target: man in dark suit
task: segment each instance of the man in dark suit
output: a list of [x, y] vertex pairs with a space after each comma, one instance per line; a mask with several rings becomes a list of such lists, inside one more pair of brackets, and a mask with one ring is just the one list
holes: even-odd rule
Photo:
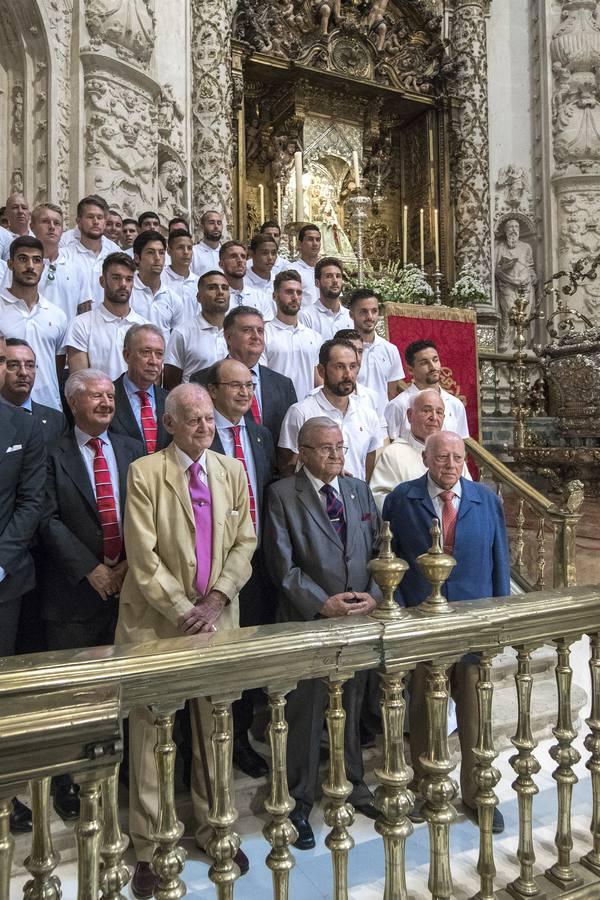
[[31, 394], [35, 383], [36, 373], [36, 356], [28, 342], [18, 338], [7, 338], [6, 343], [6, 377], [0, 393], [0, 399], [12, 406], [21, 409], [35, 417], [40, 424], [44, 441], [47, 447], [68, 432], [68, 425], [65, 415], [60, 411], [31, 400]]
[[[29, 546], [43, 512], [46, 452], [40, 426], [34, 417], [0, 403], [0, 657], [14, 655], [22, 596], [34, 586], [35, 572]], [[15, 798], [10, 820], [11, 830], [31, 831], [31, 812]], [[6, 346], [4, 336], [0, 334], [0, 390], [3, 386], [6, 372]]]
[[[277, 446], [283, 420], [290, 406], [298, 401], [292, 380], [258, 363], [264, 349], [264, 322], [262, 314], [254, 308], [242, 305], [234, 308], [226, 315], [223, 325], [225, 338], [228, 349], [228, 356], [241, 362], [251, 371], [255, 388], [253, 400], [247, 418], [251, 415], [254, 421], [265, 426], [270, 432], [275, 446]], [[207, 369], [203, 369], [192, 375], [190, 380], [206, 386]]]
[[[55, 650], [112, 644], [118, 615], [118, 598], [127, 569], [122, 534], [127, 475], [130, 463], [144, 454], [143, 444], [126, 436], [107, 434], [114, 412], [114, 390], [111, 380], [99, 370], [85, 369], [72, 374], [65, 385], [65, 392], [75, 423], [73, 432], [61, 439], [49, 453], [46, 489], [46, 509], [40, 528], [40, 542], [44, 552], [42, 581], [43, 607], [48, 649]], [[75, 818], [79, 811], [78, 795], [69, 778], [60, 778], [55, 785], [54, 806], [63, 818]]]
[[[456, 565], [442, 590], [449, 602], [510, 594], [510, 559], [503, 510], [499, 499], [487, 486], [461, 478], [465, 459], [463, 438], [453, 432], [441, 431], [427, 437], [423, 459], [428, 471], [420, 478], [400, 484], [385, 498], [382, 517], [390, 522], [395, 553], [410, 565], [398, 589], [397, 600], [404, 605], [417, 606], [430, 594], [430, 584], [421, 573], [416, 558], [431, 546], [430, 530], [434, 517], [440, 520], [445, 551], [455, 557]], [[461, 748], [461, 792], [463, 805], [473, 819], [477, 820], [473, 771], [477, 761], [472, 751], [478, 740], [478, 706], [476, 688], [478, 677], [477, 657], [468, 654], [449, 669], [451, 692], [457, 707], [458, 731]], [[411, 678], [409, 715], [411, 757], [414, 774], [412, 789], [418, 789], [423, 773], [419, 757], [427, 750], [427, 718], [424, 714], [426, 667], [418, 664]], [[499, 834], [505, 825], [500, 810], [494, 809], [493, 828]], [[421, 804], [417, 801], [411, 817], [414, 821], [422, 821]]]
[[[252, 576], [242, 589], [239, 597], [240, 627], [266, 624], [274, 621], [273, 588], [269, 581], [261, 544], [261, 525], [264, 493], [267, 485], [273, 480], [275, 460], [273, 440], [267, 428], [254, 422], [252, 416], [246, 416], [253, 398], [253, 383], [251, 373], [245, 365], [235, 359], [226, 359], [214, 364], [207, 372], [207, 387], [215, 408], [215, 436], [210, 449], [242, 460], [247, 474], [250, 497], [250, 506], [258, 542], [252, 561]], [[236, 766], [251, 777], [260, 777], [267, 774], [268, 768], [262, 757], [249, 744], [248, 732], [252, 722], [255, 701], [262, 698], [262, 691], [244, 691], [241, 699], [233, 703], [234, 735], [233, 760]]]
[[[373, 610], [381, 594], [366, 568], [377, 548], [380, 520], [370, 489], [363, 481], [350, 477], [340, 477], [344, 467], [344, 451], [342, 431], [331, 419], [319, 417], [304, 422], [298, 436], [300, 471], [271, 485], [267, 490], [263, 540], [269, 548], [271, 573], [279, 593], [278, 617], [280, 621], [310, 621], [316, 618], [367, 614]], [[301, 681], [288, 697], [287, 712], [289, 727], [288, 752], [288, 779], [290, 792], [297, 802], [290, 817], [298, 830], [297, 849], [308, 849], [314, 846], [314, 836], [308, 820], [317, 792], [320, 742], [327, 699], [326, 687], [321, 679]], [[358, 811], [372, 818], [376, 816], [370, 792], [364, 782], [359, 729], [360, 709], [365, 686], [365, 673], [359, 673], [344, 684], [346, 774], [353, 787], [349, 800]]]
[[156, 384], [162, 369], [165, 347], [162, 331], [155, 324], [132, 325], [125, 334], [123, 353], [128, 369], [114, 382], [115, 412], [109, 430], [111, 434], [125, 435], [143, 443], [147, 454], [164, 448], [172, 441], [163, 422], [165, 400], [168, 392]]

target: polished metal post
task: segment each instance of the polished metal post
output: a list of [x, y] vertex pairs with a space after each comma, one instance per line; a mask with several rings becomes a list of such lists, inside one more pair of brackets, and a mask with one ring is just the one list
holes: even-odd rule
[[416, 562], [422, 573], [432, 586], [432, 590], [428, 597], [418, 606], [419, 613], [425, 615], [435, 615], [448, 613], [452, 611], [441, 591], [442, 586], [447, 580], [456, 564], [456, 560], [450, 555], [444, 552], [441, 541], [441, 532], [439, 520], [434, 517], [430, 531], [432, 539], [432, 546], [428, 551], [417, 557]]
[[423, 815], [429, 827], [430, 851], [430, 862], [428, 886], [434, 900], [449, 900], [453, 890], [449, 851], [449, 826], [456, 820], [457, 814], [452, 802], [458, 791], [457, 783], [449, 776], [455, 767], [450, 758], [448, 743], [448, 710], [447, 663], [439, 661], [427, 665], [426, 685], [425, 689], [428, 729], [427, 752], [419, 758], [424, 774], [419, 789], [424, 800]]
[[510, 758], [510, 763], [517, 776], [512, 785], [517, 794], [519, 813], [519, 841], [517, 855], [520, 865], [520, 873], [516, 880], [505, 887], [511, 895], [519, 900], [534, 897], [538, 900], [545, 900], [545, 893], [538, 887], [533, 874], [535, 859], [532, 818], [533, 798], [539, 791], [532, 777], [540, 771], [540, 764], [532, 752], [538, 744], [533, 738], [531, 730], [531, 695], [533, 683], [531, 672], [531, 648], [520, 646], [517, 650], [517, 672], [515, 676], [518, 705], [518, 715], [517, 732], [511, 741], [518, 752]]
[[31, 852], [24, 862], [25, 866], [32, 876], [31, 880], [24, 885], [23, 892], [24, 900], [60, 900], [62, 893], [60, 879], [53, 873], [60, 859], [59, 854], [54, 852], [50, 831], [49, 812], [50, 788], [51, 781], [50, 776], [34, 780], [30, 783], [33, 828]]
[[497, 756], [493, 743], [492, 714], [493, 684], [491, 676], [492, 658], [483, 652], [479, 661], [479, 675], [477, 690], [479, 721], [478, 742], [473, 752], [477, 760], [474, 772], [474, 778], [477, 785], [475, 800], [478, 810], [480, 844], [477, 871], [480, 877], [480, 889], [472, 900], [495, 900], [494, 881], [496, 874], [494, 859], [492, 830], [494, 810], [498, 803], [498, 799], [494, 789], [501, 779], [500, 771], [492, 764]]
[[523, 557], [525, 545], [525, 536], [524, 527], [526, 521], [524, 511], [524, 502], [523, 498], [519, 498], [518, 503], [516, 521], [517, 529], [515, 539], [515, 556], [513, 566], [518, 574], [523, 574], [524, 570], [524, 559]]
[[10, 896], [10, 884], [12, 864], [15, 842], [10, 830], [10, 816], [12, 809], [12, 797], [2, 797], [0, 800], [0, 896], [1, 900], [7, 900]]
[[78, 851], [78, 887], [77, 900], [97, 900], [99, 893], [99, 871], [100, 859], [99, 852], [102, 829], [102, 824], [100, 816], [100, 786], [101, 774], [93, 772], [79, 774], [78, 781], [80, 792], [80, 819], [75, 828]]
[[123, 856], [129, 844], [129, 838], [121, 832], [119, 821], [118, 790], [119, 764], [116, 763], [113, 773], [103, 780], [101, 786], [103, 829], [100, 851], [101, 860], [100, 884], [102, 895], [102, 900], [127, 900], [122, 891], [129, 882], [131, 874], [129, 868], [123, 861]]
[[585, 748], [590, 753], [590, 757], [586, 764], [586, 768], [590, 771], [592, 790], [592, 813], [590, 830], [592, 835], [593, 843], [592, 849], [580, 860], [581, 864], [596, 874], [600, 876], [600, 632], [590, 634], [590, 646], [591, 652], [589, 665], [591, 678], [591, 705], [590, 716], [586, 719], [586, 723], [590, 730], [584, 741]]
[[155, 894], [156, 900], [177, 900], [185, 895], [186, 887], [180, 876], [185, 865], [186, 851], [178, 845], [184, 831], [184, 827], [177, 817], [174, 794], [176, 746], [172, 737], [174, 718], [174, 712], [155, 712], [155, 722], [157, 737], [154, 752], [158, 773], [158, 816], [155, 830], [151, 839], [157, 843], [152, 860], [152, 868], [158, 878]]
[[213, 833], [208, 843], [207, 850], [213, 861], [209, 871], [209, 877], [216, 887], [217, 897], [221, 900], [232, 900], [235, 882], [240, 875], [240, 869], [233, 859], [240, 848], [240, 838], [233, 830], [233, 825], [239, 816], [233, 804], [234, 793], [232, 764], [233, 746], [233, 733], [231, 703], [223, 700], [212, 700], [213, 729], [211, 739], [213, 752], [215, 775], [214, 797], [208, 820], [213, 829]]
[[358, 190], [351, 194], [347, 202], [350, 208], [352, 221], [356, 224], [357, 244], [356, 248], [357, 262], [357, 278], [359, 286], [362, 286], [364, 279], [364, 251], [363, 247], [364, 227], [369, 215], [372, 203], [371, 198]]
[[404, 725], [406, 705], [404, 698], [404, 685], [405, 671], [380, 671], [382, 689], [381, 707], [383, 730], [383, 764], [373, 772], [380, 783], [375, 792], [375, 805], [380, 814], [375, 823], [375, 830], [383, 837], [385, 862], [385, 879], [384, 900], [408, 900], [405, 865], [405, 842], [415, 829], [407, 816], [414, 802], [414, 794], [407, 788], [413, 774], [406, 763], [404, 752]]
[[263, 827], [263, 835], [272, 847], [266, 859], [266, 865], [272, 872], [274, 900], [287, 900], [289, 888], [289, 874], [296, 862], [289, 848], [298, 837], [297, 830], [288, 817], [294, 806], [294, 802], [289, 793], [287, 778], [287, 745], [288, 727], [285, 715], [285, 691], [269, 689], [268, 700], [272, 716], [268, 729], [272, 758], [271, 789], [269, 798], [265, 802], [265, 809], [272, 819]]
[[332, 829], [326, 837], [324, 842], [332, 854], [333, 870], [333, 900], [348, 900], [348, 886], [347, 871], [349, 851], [354, 847], [354, 840], [347, 828], [354, 823], [354, 810], [352, 805], [346, 801], [350, 794], [352, 786], [346, 777], [344, 751], [345, 712], [343, 706], [343, 685], [346, 679], [338, 676], [331, 676], [326, 682], [328, 686], [329, 700], [326, 716], [330, 750], [328, 778], [323, 785], [323, 792], [329, 802], [325, 805], [324, 817], [325, 823]]
[[384, 621], [392, 621], [402, 618], [404, 611], [394, 599], [394, 592], [408, 568], [408, 564], [393, 553], [391, 547], [392, 535], [389, 521], [383, 521], [380, 537], [380, 549], [378, 557], [372, 560], [368, 564], [369, 571], [382, 592], [382, 598], [375, 609], [371, 614], [372, 618]]

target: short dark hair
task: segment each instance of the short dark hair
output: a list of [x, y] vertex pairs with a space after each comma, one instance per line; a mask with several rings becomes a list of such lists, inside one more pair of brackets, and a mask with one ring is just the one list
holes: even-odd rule
[[324, 342], [321, 346], [319, 352], [319, 364], [325, 366], [329, 361], [331, 352], [334, 347], [339, 346], [349, 349], [358, 357], [356, 349], [349, 341], [336, 338], [334, 338]]
[[308, 223], [299, 230], [298, 237], [299, 242], [303, 241], [305, 236], [308, 231], [315, 231], [321, 234], [319, 227], [314, 224]]
[[344, 271], [342, 262], [338, 259], [333, 257], [323, 257], [316, 262], [314, 274], [315, 281], [319, 279], [323, 268], [331, 266], [337, 267], [343, 275]]
[[267, 220], [260, 225], [259, 232], [261, 234], [265, 233], [267, 228], [277, 228], [280, 235], [281, 233], [281, 228], [278, 222], [273, 220]]
[[426, 339], [422, 340], [418, 340], [413, 342], [407, 346], [404, 352], [406, 362], [408, 366], [413, 366], [416, 354], [427, 348], [432, 348], [437, 351], [436, 344], [431, 340]]
[[347, 328], [338, 330], [332, 338], [336, 340], [351, 341], [360, 341], [362, 344], [362, 339], [359, 333], [356, 329]]
[[23, 235], [14, 239], [10, 245], [9, 252], [9, 259], [13, 261], [16, 254], [21, 248], [35, 249], [41, 252], [43, 258], [44, 254], [44, 247], [42, 242], [38, 238], [28, 235]]
[[352, 307], [352, 305], [364, 299], [368, 299], [375, 298], [379, 304], [381, 302], [380, 298], [374, 291], [367, 288], [357, 288], [351, 293], [349, 301], [349, 306]]
[[182, 217], [177, 217], [177, 216], [170, 219], [168, 223], [168, 230], [171, 230], [172, 226], [176, 223], [181, 223], [185, 226], [185, 230], [189, 231], [189, 224], [187, 220]]
[[92, 194], [81, 199], [77, 205], [77, 217], [81, 217], [86, 206], [96, 206], [102, 209], [106, 217], [108, 210], [108, 205], [104, 199], [98, 195]]
[[122, 265], [128, 268], [130, 271], [135, 272], [136, 268], [135, 264], [131, 256], [126, 253], [118, 251], [120, 252], [114, 252], [106, 256], [102, 264], [102, 274], [104, 277], [111, 266]]
[[169, 248], [175, 240], [179, 238], [187, 238], [192, 239], [191, 235], [187, 229], [180, 228], [169, 231], [167, 242]]
[[128, 224], [134, 224], [138, 228], [138, 224], [136, 219], [132, 218], [123, 218], [122, 221], [123, 225]]
[[217, 275], [221, 276], [225, 278], [223, 271], [218, 269], [215, 269], [204, 272], [199, 278], [199, 284], [203, 283], [208, 277]]
[[223, 333], [230, 331], [239, 317], [246, 316], [255, 316], [261, 318], [264, 322], [264, 316], [259, 310], [253, 307], [245, 305], [241, 305], [232, 308], [226, 315], [223, 322]]
[[219, 259], [231, 248], [237, 246], [242, 248], [246, 253], [247, 251], [246, 246], [242, 242], [234, 240], [229, 240], [222, 244], [219, 250]]
[[15, 347], [20, 346], [28, 348], [35, 354], [32, 347], [26, 340], [19, 338], [9, 337], [5, 339], [6, 347]]
[[111, 215], [119, 217], [123, 223], [123, 218], [120, 212], [117, 210], [110, 208], [109, 208], [107, 212], [107, 215]]
[[133, 243], [133, 250], [134, 256], [141, 256], [144, 247], [149, 243], [155, 241], [159, 241], [166, 250], [167, 242], [163, 235], [156, 231], [148, 230], [150, 231], [144, 231], [137, 235]]
[[253, 236], [250, 243], [250, 250], [254, 252], [261, 246], [268, 244], [273, 244], [277, 250], [277, 244], [274, 238], [270, 235], [260, 233]]
[[218, 384], [219, 380], [219, 376], [220, 368], [224, 360], [218, 360], [209, 367], [206, 376], [206, 385], [214, 385]]
[[158, 213], [154, 212], [155, 211], [148, 210], [139, 215], [137, 221], [138, 226], [140, 227], [146, 219], [153, 218], [160, 220]]
[[274, 291], [277, 291], [283, 282], [292, 280], [291, 281], [302, 283], [301, 275], [294, 269], [286, 269], [288, 270], [283, 270], [277, 273], [274, 280]]
[[216, 210], [212, 209], [206, 209], [200, 218], [200, 222], [203, 226], [206, 216], [212, 213], [218, 216], [222, 217], [222, 213]]

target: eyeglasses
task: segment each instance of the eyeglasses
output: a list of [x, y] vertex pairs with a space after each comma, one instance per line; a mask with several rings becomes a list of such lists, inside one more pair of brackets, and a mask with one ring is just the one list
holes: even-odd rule
[[239, 390], [243, 388], [249, 391], [254, 391], [255, 388], [253, 382], [248, 382], [244, 383], [237, 381], [232, 381], [228, 382], [217, 382], [213, 384], [224, 386], [227, 386], [231, 388], [235, 391]]
[[55, 280], [57, 268], [55, 264], [49, 263], [48, 268], [47, 281], [51, 282]]
[[302, 445], [305, 449], [313, 450], [323, 456], [338, 456], [347, 453], [348, 447], [341, 444], [337, 445], [322, 445], [318, 446]]
[[26, 362], [11, 360], [6, 362], [6, 369], [9, 371], [17, 371], [22, 368], [28, 371], [33, 371], [37, 368], [37, 364], [33, 361], [24, 361]]

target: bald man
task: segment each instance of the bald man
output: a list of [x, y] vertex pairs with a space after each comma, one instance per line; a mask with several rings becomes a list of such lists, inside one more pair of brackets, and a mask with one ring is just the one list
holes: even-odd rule
[[8, 221], [8, 228], [0, 227], [0, 258], [6, 261], [9, 259], [9, 253], [11, 242], [18, 237], [32, 234], [29, 227], [31, 216], [29, 205], [22, 193], [15, 192], [8, 197], [6, 203], [6, 214]]
[[[250, 511], [248, 482], [242, 461], [210, 451], [215, 432], [214, 407], [207, 390], [197, 385], [185, 384], [172, 389], [165, 402], [164, 426], [173, 438], [168, 448], [145, 457], [129, 468], [124, 530], [129, 568], [122, 588], [115, 643], [146, 641], [239, 627], [238, 593], [251, 575], [251, 560], [257, 544]], [[153, 717], [146, 707], [130, 713], [130, 811], [129, 830], [137, 859], [131, 890], [137, 898], [151, 898], [157, 879], [149, 866], [155, 846], [151, 838], [158, 814], [158, 781], [153, 749], [156, 739]], [[210, 797], [215, 795], [213, 761], [210, 737], [212, 725], [211, 704], [204, 698], [190, 700], [192, 728], [192, 804], [197, 823], [196, 842], [205, 851], [212, 832], [208, 820]], [[240, 850], [235, 858], [243, 875], [249, 863]]]
[[[430, 594], [430, 584], [421, 573], [415, 560], [431, 546], [430, 528], [435, 517], [441, 522], [444, 550], [455, 558], [457, 564], [441, 591], [451, 602], [510, 594], [510, 561], [503, 509], [499, 498], [485, 486], [461, 477], [465, 460], [465, 449], [463, 439], [455, 433], [439, 431], [427, 437], [423, 459], [428, 471], [419, 478], [401, 484], [385, 499], [382, 517], [390, 522], [394, 552], [410, 565], [397, 591], [397, 599], [402, 605], [417, 606]], [[473, 771], [476, 761], [473, 752], [478, 736], [478, 709], [476, 691], [478, 676], [477, 658], [471, 653], [449, 668], [450, 689], [457, 706], [458, 728], [462, 755], [461, 770], [461, 791], [463, 803], [471, 818], [477, 820]], [[412, 676], [410, 694], [410, 745], [414, 779], [411, 789], [417, 789], [424, 774], [419, 757], [427, 751], [427, 718], [424, 714], [426, 666], [418, 665]], [[502, 814], [495, 808], [493, 826], [495, 834], [504, 829]], [[420, 809], [422, 802], [417, 801], [411, 817], [415, 821], [423, 821]]]

